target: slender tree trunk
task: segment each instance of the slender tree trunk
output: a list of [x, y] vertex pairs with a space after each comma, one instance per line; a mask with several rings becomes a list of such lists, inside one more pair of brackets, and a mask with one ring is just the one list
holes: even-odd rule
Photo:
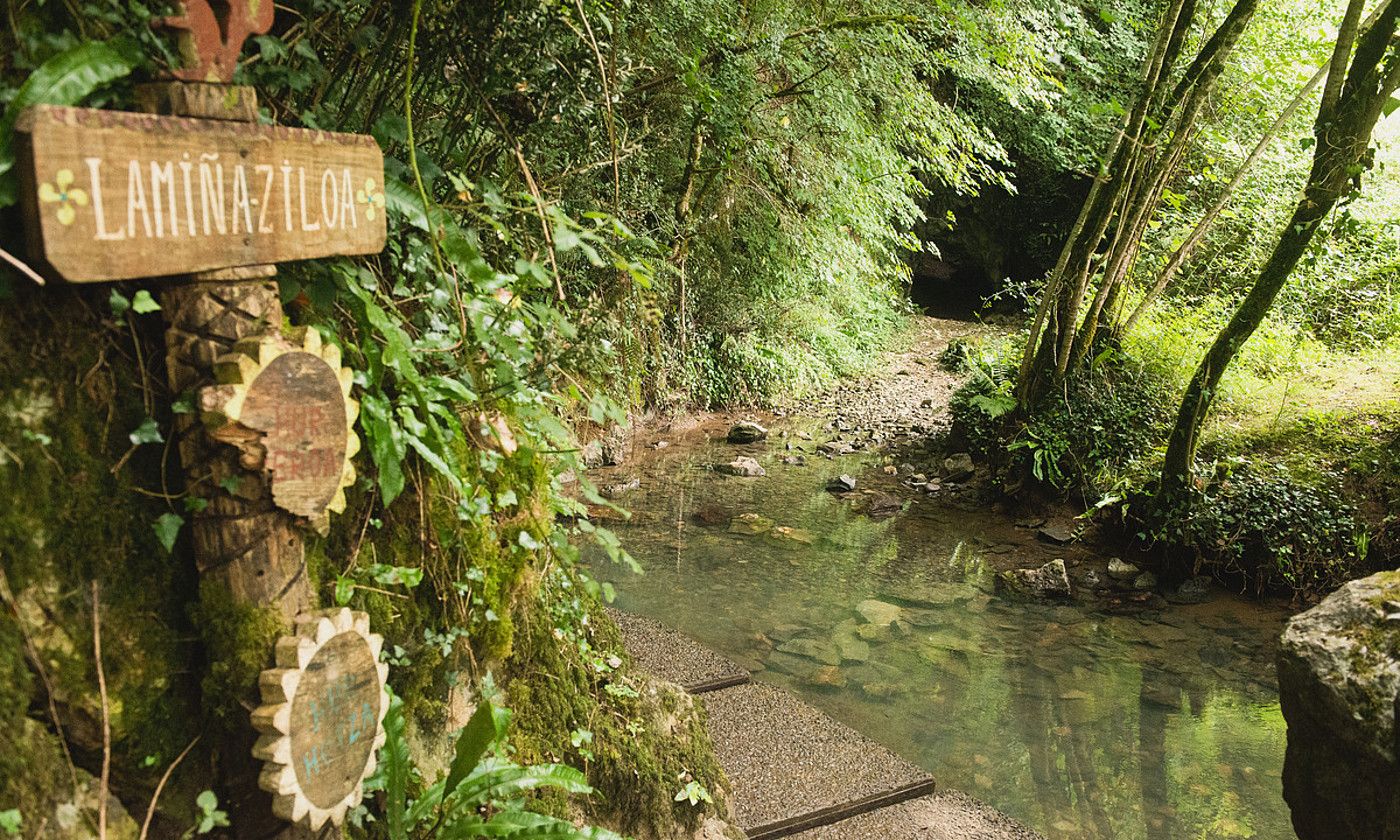
[[1311, 92], [1320, 84], [1326, 73], [1326, 67], [1318, 70], [1305, 86], [1298, 92], [1259, 139], [1249, 154], [1186, 239], [1171, 256], [1156, 278], [1152, 287], [1134, 309], [1130, 317], [1115, 330], [1119, 336], [1128, 334], [1146, 310], [1153, 304], [1203, 239], [1253, 166], [1262, 158], [1264, 152], [1293, 117]]

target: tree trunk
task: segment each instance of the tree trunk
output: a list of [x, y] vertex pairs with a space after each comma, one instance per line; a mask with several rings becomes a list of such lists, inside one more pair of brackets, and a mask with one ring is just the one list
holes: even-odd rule
[[[1319, 225], [1351, 185], [1383, 107], [1400, 84], [1400, 46], [1393, 46], [1400, 3], [1389, 0], [1374, 24], [1360, 39], [1340, 94], [1331, 107], [1325, 98], [1317, 119], [1314, 161], [1305, 191], [1272, 254], [1244, 301], [1204, 356], [1186, 390], [1168, 443], [1160, 485], [1160, 498], [1169, 506], [1182, 497], [1192, 481], [1192, 468], [1200, 430], [1226, 369], [1244, 344], [1262, 322], [1275, 299], [1311, 241]], [[1336, 45], [1330, 71], [1334, 75], [1345, 63], [1355, 37], [1359, 12], [1349, 8]], [[1334, 78], [1329, 79], [1326, 91], [1338, 86]], [[1363, 0], [1352, 0], [1351, 7], [1360, 6]]]

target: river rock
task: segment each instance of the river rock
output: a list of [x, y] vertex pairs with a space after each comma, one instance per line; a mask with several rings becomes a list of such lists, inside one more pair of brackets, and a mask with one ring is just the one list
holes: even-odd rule
[[899, 606], [875, 599], [867, 599], [862, 601], [857, 605], [856, 610], [866, 623], [883, 627], [888, 627], [903, 617], [903, 609]]
[[629, 492], [640, 488], [640, 480], [636, 477], [629, 480], [615, 483], [603, 486], [600, 490], [600, 494], [606, 498], [615, 498]]
[[1133, 589], [1141, 591], [1147, 591], [1154, 590], [1157, 586], [1158, 581], [1155, 575], [1149, 571], [1144, 571], [1133, 580]]
[[877, 699], [889, 699], [905, 693], [906, 689], [897, 683], [876, 681], [863, 684], [861, 688], [862, 692], [868, 696]]
[[954, 482], [964, 481], [972, 477], [975, 472], [975, 465], [969, 453], [956, 453], [944, 459], [943, 464], [943, 469], [946, 480]]
[[1208, 576], [1197, 576], [1186, 581], [1176, 590], [1167, 597], [1170, 602], [1180, 604], [1194, 604], [1205, 603], [1213, 598], [1213, 580]]
[[840, 635], [834, 639], [838, 652], [843, 662], [865, 663], [870, 659], [870, 644], [853, 636]]
[[1288, 726], [1283, 788], [1299, 840], [1376, 840], [1396, 837], [1400, 821], [1400, 740], [1396, 720], [1400, 699], [1400, 622], [1386, 620], [1386, 601], [1400, 601], [1400, 572], [1384, 572], [1346, 584], [1315, 607], [1292, 618], [1284, 632], [1277, 665], [1282, 710]]
[[1071, 597], [1072, 591], [1065, 564], [1062, 559], [1055, 559], [1036, 569], [1019, 569], [999, 572], [996, 580], [998, 588], [1013, 595], [1046, 598]]
[[783, 458], [783, 463], [790, 466], [806, 466], [806, 460], [804, 456], [800, 455], [794, 455], [792, 456], [787, 456]]
[[775, 526], [774, 521], [757, 513], [744, 513], [732, 518], [727, 532], [748, 536], [767, 533]]
[[826, 485], [826, 491], [834, 493], [842, 493], [854, 491], [857, 485], [856, 479], [848, 474], [843, 474], [835, 478], [829, 480]]
[[813, 686], [832, 688], [841, 688], [847, 684], [846, 678], [839, 668], [832, 665], [828, 665], [819, 669], [808, 678], [807, 682]]
[[893, 516], [901, 511], [903, 506], [900, 499], [890, 494], [877, 492], [870, 497], [866, 505], [866, 513], [871, 517], [877, 519]]
[[741, 421], [731, 426], [726, 436], [727, 443], [744, 444], [756, 442], [765, 439], [768, 435], [768, 430], [760, 424], [750, 421]]
[[1037, 538], [1044, 542], [1056, 545], [1066, 545], [1074, 541], [1076, 537], [1076, 530], [1072, 524], [1066, 523], [1051, 523], [1037, 529]]
[[702, 525], [711, 526], [723, 524], [732, 518], [732, 512], [720, 505], [708, 503], [698, 506], [691, 516], [694, 521]]
[[974, 586], [966, 583], [930, 582], [915, 580], [905, 580], [878, 591], [882, 598], [908, 606], [929, 608], [948, 607], [968, 601], [980, 591]]
[[742, 477], [761, 477], [767, 474], [762, 466], [753, 458], [745, 456], [741, 456], [726, 464], [722, 464], [715, 467], [716, 471], [726, 474]]
[[580, 451], [579, 458], [582, 464], [587, 468], [594, 468], [604, 465], [604, 447], [602, 441], [598, 440], [594, 440], [584, 445]]
[[778, 526], [771, 529], [769, 536], [780, 542], [795, 545], [812, 545], [815, 540], [814, 535], [807, 530], [788, 526]]
[[777, 649], [781, 652], [803, 657], [817, 661], [825, 665], [839, 665], [842, 658], [840, 653], [835, 645], [822, 641], [806, 638], [793, 638], [779, 645]]
[[889, 625], [863, 624], [856, 628], [855, 632], [858, 637], [866, 642], [875, 643], [882, 643], [888, 641], [891, 636], [891, 630]]
[[1136, 579], [1141, 574], [1141, 570], [1134, 564], [1123, 561], [1118, 558], [1113, 558], [1108, 561], [1107, 573], [1110, 578], [1120, 581], [1128, 581]]

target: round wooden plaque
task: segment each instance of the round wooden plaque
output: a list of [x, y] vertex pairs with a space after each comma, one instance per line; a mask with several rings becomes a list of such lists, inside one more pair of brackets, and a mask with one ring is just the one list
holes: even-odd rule
[[360, 445], [353, 428], [359, 405], [349, 397], [352, 372], [340, 366], [340, 351], [333, 345], [323, 344], [317, 331], [307, 328], [294, 341], [278, 336], [265, 336], [237, 344], [234, 353], [221, 358], [215, 366], [219, 384], [200, 395], [204, 419], [214, 437], [239, 446], [249, 467], [260, 468], [269, 475], [273, 500], [278, 507], [310, 521], [324, 533], [330, 511], [343, 512], [345, 505], [344, 489], [356, 478], [352, 460]]
[[341, 825], [346, 812], [361, 802], [363, 780], [375, 769], [375, 752], [384, 742], [382, 722], [388, 707], [387, 665], [378, 661], [383, 638], [369, 632], [367, 615], [341, 608], [298, 617], [297, 633], [277, 641], [275, 668], [263, 671], [260, 680], [263, 704], [252, 715], [253, 726], [261, 733], [252, 753], [266, 763], [259, 784], [274, 795], [274, 814], [317, 831], [328, 821]]

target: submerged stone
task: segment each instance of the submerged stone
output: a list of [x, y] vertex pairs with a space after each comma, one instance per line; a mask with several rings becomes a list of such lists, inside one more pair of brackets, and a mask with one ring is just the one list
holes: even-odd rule
[[867, 599], [862, 601], [857, 605], [856, 610], [867, 623], [883, 627], [888, 627], [903, 617], [903, 609], [899, 606], [875, 599]]
[[761, 477], [767, 474], [760, 464], [753, 458], [745, 456], [741, 456], [728, 463], [716, 465], [715, 470], [722, 473], [742, 477]]
[[794, 638], [779, 645], [777, 649], [781, 652], [803, 657], [817, 661], [825, 665], [839, 665], [842, 658], [836, 646], [819, 640], [804, 638]]
[[1015, 596], [1026, 597], [1052, 598], [1069, 597], [1072, 591], [1065, 564], [1062, 559], [1055, 559], [1036, 569], [1019, 569], [1000, 572], [996, 577], [998, 589]]
[[966, 453], [956, 453], [944, 459], [943, 464], [943, 472], [946, 480], [956, 482], [962, 482], [975, 475], [975, 465], [970, 454]]
[[1109, 577], [1115, 580], [1122, 581], [1128, 581], [1133, 580], [1138, 577], [1141, 571], [1136, 565], [1124, 561], [1118, 558], [1111, 558], [1108, 563], [1107, 572]]
[[725, 438], [729, 443], [744, 444], [756, 442], [765, 439], [768, 434], [768, 430], [760, 424], [750, 421], [741, 421], [731, 426]]
[[731, 519], [728, 531], [734, 534], [747, 535], [755, 535], [767, 533], [775, 526], [774, 521], [757, 513], [750, 512], [738, 515]]

